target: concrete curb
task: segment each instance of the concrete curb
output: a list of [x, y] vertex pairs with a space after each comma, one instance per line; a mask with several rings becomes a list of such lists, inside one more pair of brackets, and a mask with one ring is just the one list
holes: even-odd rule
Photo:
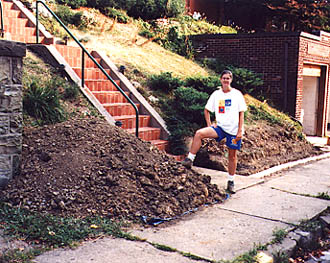
[[310, 162], [317, 161], [328, 158], [330, 158], [330, 152], [328, 153], [327, 153], [311, 157], [295, 161], [287, 163], [273, 167], [255, 174], [253, 174], [247, 177], [261, 179], [265, 177], [275, 173], [281, 171], [297, 166], [302, 164], [306, 164]]

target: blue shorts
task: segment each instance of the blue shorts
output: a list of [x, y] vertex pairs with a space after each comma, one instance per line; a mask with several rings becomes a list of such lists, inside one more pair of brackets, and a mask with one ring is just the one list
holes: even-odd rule
[[212, 126], [212, 127], [216, 132], [218, 136], [219, 137], [215, 140], [219, 142], [225, 138], [226, 138], [226, 145], [231, 149], [240, 150], [241, 148], [241, 140], [237, 141], [237, 142], [235, 141], [236, 135], [231, 135], [225, 132], [221, 127], [217, 126], [216, 128]]

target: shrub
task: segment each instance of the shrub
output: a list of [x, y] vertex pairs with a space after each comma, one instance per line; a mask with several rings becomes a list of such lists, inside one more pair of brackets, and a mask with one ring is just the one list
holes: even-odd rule
[[165, 16], [168, 17], [176, 17], [184, 13], [185, 11], [185, 1], [183, 0], [166, 0], [163, 6], [166, 7], [165, 10]]
[[248, 69], [244, 68], [237, 67], [233, 65], [228, 64], [224, 64], [220, 59], [205, 59], [201, 61], [203, 64], [216, 72], [220, 74], [224, 69], [228, 69], [232, 71], [233, 75], [233, 81], [232, 86], [238, 89], [243, 93], [247, 93], [259, 99], [260, 100], [264, 100], [263, 92], [261, 88], [263, 81], [260, 74], [258, 74]]
[[172, 91], [182, 85], [183, 83], [179, 78], [175, 77], [173, 77], [171, 72], [165, 72], [158, 75], [153, 75], [149, 78], [148, 83], [149, 87], [153, 90], [158, 91], [156, 90], [161, 91], [165, 93], [168, 93]]
[[169, 30], [169, 31], [165, 39], [161, 40], [162, 46], [167, 49], [178, 54], [182, 56], [184, 56], [190, 59], [193, 57], [193, 48], [192, 43], [185, 35], [181, 35], [180, 36], [179, 31], [177, 26], [172, 26]]
[[82, 6], [86, 6], [87, 4], [87, 0], [56, 0], [56, 1], [58, 4], [67, 5], [74, 9], [76, 9]]
[[196, 129], [204, 124], [204, 119], [203, 110], [209, 95], [204, 92], [200, 92], [192, 88], [178, 87], [173, 93], [173, 97], [168, 98], [161, 100], [161, 103], [160, 103], [162, 111], [165, 115], [164, 119], [167, 127], [170, 133], [169, 139], [170, 145], [170, 152], [173, 154], [182, 154], [186, 152], [186, 148], [184, 140], [185, 136], [191, 136]]
[[103, 14], [111, 18], [117, 18], [117, 21], [120, 23], [125, 23], [125, 24], [129, 22], [130, 18], [124, 13], [114, 8], [110, 7], [107, 7], [102, 10], [102, 12]]
[[187, 122], [196, 123], [201, 126], [204, 124], [204, 116], [203, 111], [206, 103], [209, 97], [208, 93], [198, 91], [192, 88], [180, 87], [174, 91], [173, 107], [178, 114], [184, 117]]
[[75, 83], [70, 83], [62, 79], [61, 79], [59, 83], [56, 85], [58, 88], [62, 88], [62, 90], [61, 97], [66, 100], [73, 100], [77, 98], [80, 92], [80, 87]]
[[208, 93], [209, 95], [213, 93], [217, 88], [217, 87], [221, 86], [221, 82], [220, 81], [219, 76], [212, 76], [206, 77], [200, 76], [196, 76], [194, 77], [189, 77], [186, 79], [185, 80], [185, 84], [183, 84], [187, 87], [191, 87], [198, 91]]
[[135, 18], [141, 18], [145, 20], [149, 20], [154, 19], [165, 17], [175, 17], [184, 12], [185, 3], [184, 0], [136, 0], [136, 3], [129, 9], [127, 9], [129, 15]]
[[184, 119], [178, 118], [174, 116], [170, 116], [165, 118], [165, 120], [167, 128], [170, 132], [169, 138], [168, 139], [169, 141], [170, 153], [176, 155], [181, 155], [187, 152], [187, 148], [185, 144], [184, 137], [183, 135], [187, 134], [187, 124], [188, 124]]
[[79, 27], [80, 26], [86, 26], [84, 22], [84, 17], [82, 12], [72, 12], [69, 7], [65, 6], [58, 6], [56, 11], [55, 13], [62, 22], [66, 25], [71, 24]]
[[87, 0], [87, 6], [96, 8], [100, 9], [110, 7], [118, 9], [129, 10], [132, 6], [136, 4], [136, 0]]
[[260, 97], [263, 93], [257, 88], [263, 85], [263, 81], [260, 76], [260, 74], [257, 74], [252, 71], [249, 70], [244, 68], [232, 67], [232, 66], [228, 68], [232, 71], [232, 72], [234, 76], [233, 85], [237, 88], [241, 90], [244, 94], [247, 93], [256, 97]]
[[39, 86], [37, 81], [33, 80], [24, 94], [23, 99], [23, 108], [25, 112], [29, 115], [42, 121], [42, 123], [54, 123], [59, 122], [65, 120], [65, 114], [63, 109], [60, 103], [60, 96], [58, 90], [53, 86], [51, 82], [49, 82], [44, 86]]

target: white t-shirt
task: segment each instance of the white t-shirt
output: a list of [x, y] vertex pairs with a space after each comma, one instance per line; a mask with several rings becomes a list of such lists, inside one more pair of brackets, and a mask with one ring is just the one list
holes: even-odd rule
[[243, 112], [247, 110], [247, 107], [244, 98], [242, 94], [239, 90], [232, 88], [229, 92], [225, 93], [222, 90], [222, 88], [220, 88], [213, 92], [208, 100], [207, 104], [204, 108], [211, 112], [215, 112], [216, 122], [217, 120], [217, 125], [221, 127], [224, 131], [231, 135], [236, 135], [238, 130], [239, 118], [239, 112]]

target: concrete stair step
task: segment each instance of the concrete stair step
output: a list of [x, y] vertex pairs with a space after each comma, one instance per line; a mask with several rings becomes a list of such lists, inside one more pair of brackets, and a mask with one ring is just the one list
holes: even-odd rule
[[[97, 91], [118, 91], [117, 89], [111, 81], [107, 80], [87, 80], [86, 79], [85, 84], [92, 92]], [[120, 80], [114, 80], [119, 87], [120, 85]]]
[[[116, 117], [114, 116], [129, 115], [134, 115], [136, 114], [135, 110], [131, 104], [129, 103], [116, 103], [114, 104], [102, 104], [104, 108], [108, 111], [110, 115]], [[139, 108], [139, 104], [135, 104], [138, 108]]]
[[184, 160], [186, 156], [184, 155], [174, 155], [167, 153], [167, 155], [168, 155], [175, 159], [175, 160], [180, 162]]
[[[97, 68], [85, 68], [84, 71], [85, 76], [85, 80], [108, 80], [107, 76], [99, 69]], [[73, 69], [80, 78], [82, 77], [82, 69], [80, 68], [73, 68]], [[105, 70], [110, 77], [110, 69], [105, 69]]]
[[[36, 38], [35, 36], [31, 36], [23, 35], [12, 34], [9, 32], [5, 32], [4, 37], [4, 39], [9, 40], [20, 42], [29, 43], [36, 43]], [[39, 40], [40, 43], [45, 44], [52, 44], [49, 42], [53, 41], [53, 39], [49, 39], [44, 37], [40, 37]]]
[[[123, 115], [119, 116], [115, 116], [114, 118], [116, 121], [120, 121], [122, 122], [122, 126], [120, 126], [124, 129], [132, 129], [136, 127], [136, 115]], [[148, 115], [139, 115], [139, 128], [143, 127], [147, 127], [149, 126], [151, 117]]]
[[[127, 99], [118, 91], [96, 91], [92, 92], [96, 98], [100, 101], [101, 104], [118, 103], [126, 103], [127, 101]], [[128, 96], [129, 96], [129, 93], [127, 92], [124, 93]]]
[[11, 26], [16, 27], [14, 26], [21, 27], [28, 27], [33, 28], [30, 25], [29, 20], [25, 18], [20, 18], [8, 17], [4, 17], [3, 22], [4, 26]]
[[[28, 38], [32, 37], [34, 38], [34, 42], [36, 42], [35, 28], [24, 27], [20, 27], [15, 25], [4, 25], [4, 30], [6, 33], [10, 33], [11, 36], [24, 37]], [[43, 37], [41, 34], [40, 37]]]
[[157, 146], [158, 149], [166, 152], [168, 150], [169, 142], [165, 140], [151, 140], [153, 141], [149, 141], [156, 146]]
[[[143, 127], [139, 128], [139, 138], [144, 140], [149, 141], [159, 140], [160, 136], [160, 130], [159, 128], [147, 127]], [[134, 134], [135, 134], [135, 129], [127, 129], [128, 132]]]
[[13, 9], [14, 3], [10, 1], [2, 1], [3, 9], [4, 13], [6, 11], [8, 11], [12, 9]]
[[54, 45], [59, 52], [64, 58], [75, 57], [81, 57], [81, 55], [82, 51], [80, 47], [71, 46], [65, 45], [61, 45], [58, 44]]
[[[80, 58], [81, 60], [82, 54], [82, 49], [78, 46], [74, 46], [62, 45], [56, 44], [55, 46], [56, 48], [61, 54], [65, 59], [70, 58]], [[90, 53], [92, 52], [92, 49], [88, 48], [85, 49]], [[86, 54], [86, 59], [88, 58]]]
[[[81, 56], [79, 57], [64, 57], [67, 62], [68, 62], [71, 67], [76, 68], [81, 68], [82, 64], [82, 60]], [[85, 68], [98, 68], [96, 64], [86, 55], [85, 56]], [[99, 64], [101, 63], [101, 59], [99, 58], [95, 58], [95, 59]]]
[[9, 18], [7, 17], [12, 18], [20, 18], [21, 14], [21, 11], [16, 9], [13, 9], [15, 5], [13, 5], [9, 8], [5, 7], [3, 11], [4, 15], [4, 19], [5, 17]]

